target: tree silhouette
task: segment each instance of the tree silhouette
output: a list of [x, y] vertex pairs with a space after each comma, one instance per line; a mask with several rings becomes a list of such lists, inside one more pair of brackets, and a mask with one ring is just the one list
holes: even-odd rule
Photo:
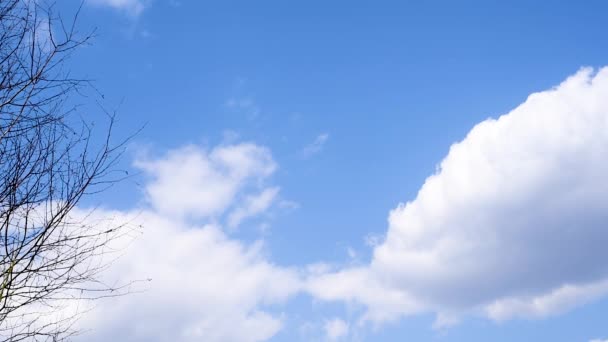
[[87, 124], [80, 106], [75, 105], [74, 98], [82, 95], [82, 89], [92, 87], [88, 81], [71, 77], [65, 62], [75, 49], [90, 41], [91, 34], [80, 35], [76, 30], [77, 14], [68, 22], [53, 13], [53, 7], [33, 0], [0, 0], [0, 341], [55, 341], [67, 339], [76, 332], [72, 327], [79, 313], [57, 315], [72, 302], [122, 294], [124, 289], [105, 285], [99, 281], [99, 274], [109, 265], [102, 256], [111, 251], [108, 244], [125, 233], [126, 225], [111, 226], [92, 222], [82, 215], [74, 216], [74, 208], [85, 196], [103, 190], [121, 177], [114, 169], [123, 150], [124, 142], [112, 146], [111, 139], [114, 115], [105, 111], [108, 124], [99, 135], [94, 135], [94, 126]]

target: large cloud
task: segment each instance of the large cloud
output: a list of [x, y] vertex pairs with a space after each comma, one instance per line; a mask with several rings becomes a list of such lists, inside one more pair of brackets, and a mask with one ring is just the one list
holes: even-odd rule
[[[268, 210], [277, 198], [279, 188], [264, 185], [277, 167], [267, 149], [253, 144], [227, 145], [208, 150], [193, 146], [176, 149], [159, 158], [141, 158], [137, 163], [151, 178], [144, 190], [148, 206], [139, 211], [103, 213], [100, 216], [135, 217], [145, 225], [143, 236], [135, 241], [108, 275], [108, 280], [153, 278], [146, 292], [103, 303], [80, 323], [96, 332], [84, 336], [85, 340], [162, 341], [259, 341], [273, 337], [283, 325], [281, 303], [304, 288], [319, 300], [358, 302], [367, 308], [362, 319], [380, 322], [422, 312], [437, 312], [437, 325], [454, 323], [462, 314], [477, 313], [498, 320], [520, 317], [541, 317], [560, 312], [608, 294], [608, 248], [608, 181], [608, 76], [608, 68], [596, 72], [585, 68], [554, 89], [531, 95], [525, 103], [496, 120], [487, 120], [474, 127], [463, 141], [452, 146], [436, 173], [426, 180], [415, 199], [390, 211], [387, 238], [375, 247], [371, 264], [334, 271], [315, 271], [302, 283], [302, 270], [275, 265], [265, 256], [263, 242], [247, 244], [227, 236], [221, 226], [235, 227], [245, 220]], [[358, 325], [343, 322], [326, 326], [329, 336], [350, 335]]]
[[[267, 150], [257, 145], [243, 144], [221, 146], [208, 150], [193, 146], [177, 149], [157, 158], [140, 159], [137, 164], [152, 177], [145, 190], [150, 205], [145, 208], [126, 212], [116, 211], [95, 211], [87, 220], [113, 218], [111, 223], [126, 222], [142, 224], [143, 235], [133, 240], [128, 237], [118, 242], [129, 245], [124, 254], [110, 269], [104, 280], [112, 284], [133, 280], [152, 279], [149, 283], [136, 283], [133, 288], [136, 293], [113, 300], [103, 301], [80, 321], [80, 328], [93, 330], [81, 337], [84, 341], [259, 341], [268, 339], [277, 333], [283, 325], [283, 314], [281, 308], [276, 306], [300, 289], [299, 275], [295, 269], [275, 265], [266, 258], [263, 241], [247, 244], [226, 235], [221, 226], [224, 220], [215, 217], [231, 207], [236, 207], [239, 219], [262, 213], [271, 203], [278, 188], [271, 187], [272, 196], [266, 194], [262, 204], [254, 206], [259, 188], [275, 168], [272, 158]], [[234, 215], [227, 219], [232, 223]]]
[[434, 175], [428, 177], [414, 200], [400, 205], [390, 212], [386, 240], [375, 248], [370, 266], [325, 274], [310, 280], [309, 289], [316, 296], [329, 300], [351, 300], [363, 303], [369, 308], [367, 318], [381, 320], [422, 311], [438, 312], [438, 324], [450, 323], [463, 313], [482, 312], [494, 319], [506, 319], [519, 316], [538, 317], [558, 312], [608, 293], [608, 166], [608, 67], [595, 72], [591, 69], [583, 69], [553, 89], [533, 94], [522, 104], [508, 114], [477, 124], [461, 142], [454, 144]]

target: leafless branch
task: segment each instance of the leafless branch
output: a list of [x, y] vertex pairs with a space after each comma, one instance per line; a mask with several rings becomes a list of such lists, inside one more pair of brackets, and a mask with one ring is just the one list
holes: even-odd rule
[[73, 217], [74, 209], [84, 196], [100, 191], [117, 181], [115, 166], [123, 150], [124, 142], [113, 144], [111, 138], [116, 116], [108, 113], [108, 126], [102, 139], [93, 139], [93, 128], [73, 116], [80, 108], [70, 104], [73, 96], [89, 85], [89, 81], [72, 77], [65, 69], [67, 60], [75, 49], [89, 41], [91, 34], [80, 35], [75, 28], [78, 14], [67, 23], [53, 12], [53, 7], [34, 0], [0, 0], [0, 341], [58, 341], [67, 339], [77, 332], [72, 328], [78, 314], [58, 316], [57, 311], [68, 303], [118, 295], [128, 292], [130, 285], [113, 286], [99, 282], [99, 274], [109, 266], [104, 255], [111, 252], [109, 243], [129, 232], [126, 225], [105, 226], [88, 222], [86, 217]]

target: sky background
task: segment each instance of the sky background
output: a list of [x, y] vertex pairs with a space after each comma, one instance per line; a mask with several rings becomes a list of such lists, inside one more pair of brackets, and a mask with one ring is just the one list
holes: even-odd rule
[[[602, 1], [575, 2], [485, 1], [401, 1], [369, 2], [285, 1], [89, 0], [83, 7], [79, 22], [81, 33], [96, 29], [92, 44], [79, 50], [69, 62], [73, 73], [93, 79], [107, 107], [118, 110], [117, 137], [125, 136], [145, 126], [130, 142], [121, 166], [136, 175], [106, 192], [82, 202], [120, 216], [143, 211], [145, 239], [130, 252], [134, 256], [116, 269], [136, 277], [157, 272], [146, 293], [100, 304], [99, 313], [90, 315], [83, 323], [90, 331], [83, 340], [155, 341], [295, 341], [586, 341], [608, 337], [605, 252], [589, 253], [584, 249], [599, 250], [608, 239], [603, 203], [608, 197], [601, 177], [605, 164], [608, 92], [606, 71], [599, 71], [608, 61], [606, 3]], [[418, 195], [428, 177], [444, 170], [444, 195], [427, 200]], [[428, 271], [412, 271], [411, 257], [398, 254], [409, 248], [426, 251], [435, 258]], [[466, 137], [476, 124], [514, 111], [513, 124], [502, 122], [470, 139]], [[539, 99], [540, 104], [520, 106], [533, 93], [551, 90], [576, 73], [578, 79]], [[510, 304], [504, 317], [486, 312], [488, 306], [503, 299], [538, 305]], [[480, 241], [478, 246], [443, 250], [427, 241]], [[573, 285], [567, 300], [545, 306], [540, 298]], [[469, 261], [516, 254], [514, 267], [501, 258], [480, 266]], [[162, 298], [162, 287], [180, 292], [179, 284], [185, 284], [184, 298]], [[79, 2], [70, 0], [57, 5], [63, 15], [73, 14]], [[517, 217], [518, 234], [506, 234], [510, 213]], [[233, 270], [224, 284], [213, 280], [223, 268]], [[240, 274], [257, 285], [238, 292]], [[465, 138], [471, 143], [452, 154], [450, 147]], [[218, 269], [203, 264], [231, 255]], [[147, 255], [154, 248], [167, 259], [157, 268], [156, 255]], [[422, 209], [404, 209], [398, 204], [416, 201]], [[505, 178], [485, 177], [487, 165]], [[473, 223], [465, 213], [488, 213]], [[573, 247], [560, 240], [571, 240], [568, 229], [576, 230]], [[567, 136], [581, 138], [570, 147]], [[545, 245], [543, 235], [558, 236]], [[564, 202], [544, 205], [552, 197]], [[388, 221], [391, 210], [400, 218]], [[462, 179], [476, 182], [463, 187]]]

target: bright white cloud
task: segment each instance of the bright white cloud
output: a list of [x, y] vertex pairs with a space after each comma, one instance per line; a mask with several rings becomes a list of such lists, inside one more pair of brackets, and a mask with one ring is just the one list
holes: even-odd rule
[[349, 331], [349, 327], [348, 323], [343, 320], [338, 318], [334, 318], [325, 322], [324, 328], [326, 333], [327, 338], [332, 341], [342, 339], [347, 336]]
[[374, 249], [373, 259], [368, 267], [349, 269], [310, 278], [309, 290], [320, 299], [357, 301], [368, 307], [366, 319], [385, 320], [417, 312], [437, 312], [439, 325], [456, 321], [458, 316], [465, 313], [483, 313], [497, 320], [518, 317], [541, 317], [562, 311], [608, 293], [608, 267], [605, 261], [608, 256], [608, 229], [605, 223], [608, 219], [608, 98], [608, 67], [595, 72], [590, 69], [583, 69], [554, 89], [533, 94], [517, 108], [495, 120], [489, 119], [475, 126], [463, 141], [453, 145], [435, 174], [428, 178], [413, 201], [400, 205], [390, 212], [387, 238]]
[[[137, 341], [260, 341], [273, 337], [283, 326], [282, 312], [276, 306], [303, 289], [322, 301], [344, 301], [364, 306], [363, 321], [383, 322], [422, 312], [437, 312], [436, 327], [454, 324], [463, 314], [478, 313], [495, 320], [542, 317], [566, 310], [608, 294], [608, 268], [604, 261], [608, 255], [608, 230], [604, 225], [608, 216], [608, 158], [608, 68], [596, 72], [586, 68], [551, 90], [531, 95], [525, 103], [496, 120], [487, 120], [474, 127], [463, 141], [452, 146], [436, 173], [428, 178], [413, 201], [398, 206], [389, 214], [389, 227], [385, 239], [373, 239], [374, 252], [371, 264], [337, 270], [324, 263], [309, 266], [306, 271], [274, 265], [265, 255], [262, 242], [248, 244], [229, 238], [220, 228], [224, 218], [227, 226], [236, 226], [249, 217], [264, 213], [276, 199], [279, 188], [264, 185], [277, 167], [267, 149], [253, 144], [224, 145], [208, 150], [190, 146], [174, 150], [158, 158], [140, 158], [136, 165], [151, 177], [144, 190], [150, 207], [137, 215], [145, 225], [144, 235], [127, 250], [127, 254], [112, 269], [109, 281], [128, 275], [130, 279], [153, 278], [147, 291], [104, 303], [81, 323], [95, 331], [85, 339]], [[326, 338], [349, 336], [349, 324], [337, 319], [324, 322]], [[118, 216], [131, 216], [135, 213], [113, 213]], [[303, 273], [309, 274], [304, 284], [300, 279]]]
[[[268, 149], [249, 143], [219, 146], [209, 151], [195, 146], [188, 146], [171, 151], [161, 159], [142, 158], [136, 162], [136, 165], [154, 178], [146, 187], [146, 194], [149, 202], [159, 213], [177, 217], [189, 217], [200, 218], [221, 215], [232, 205], [239, 194], [250, 186], [258, 187], [269, 176], [275, 171], [276, 166]], [[250, 199], [249, 207], [241, 209], [238, 220], [256, 213], [266, 208], [262, 205], [271, 200], [270, 195], [278, 190], [269, 189], [261, 200]]]
[[[218, 147], [208, 152], [193, 146], [172, 151], [158, 159], [139, 160], [137, 164], [153, 177], [146, 187], [150, 208], [131, 212], [96, 212], [97, 217], [115, 217], [114, 222], [130, 220], [143, 226], [143, 234], [132, 242], [125, 250], [125, 255], [112, 265], [110, 273], [105, 275], [107, 282], [150, 279], [142, 293], [136, 293], [114, 300], [103, 301], [80, 322], [82, 328], [93, 331], [82, 336], [83, 341], [119, 341], [264, 341], [275, 335], [283, 327], [283, 314], [277, 305], [301, 289], [298, 270], [275, 265], [267, 259], [262, 240], [249, 244], [228, 237], [217, 223], [191, 223], [197, 220], [185, 219], [187, 215], [196, 215], [202, 222], [210, 222], [205, 215], [214, 215], [231, 206], [244, 209], [248, 216], [263, 212], [267, 206], [259, 203], [258, 190], [245, 180], [268, 176], [275, 167], [272, 158], [266, 149], [252, 144], [238, 144]], [[239, 205], [241, 192], [246, 201]], [[277, 188], [271, 188], [267, 190], [276, 194]]]
[[136, 16], [140, 14], [146, 8], [148, 1], [146, 0], [88, 0], [94, 5], [103, 6], [107, 6], [119, 10], [124, 11], [129, 14]]
[[313, 142], [309, 144], [302, 149], [301, 154], [303, 158], [309, 158], [318, 153], [322, 151], [325, 145], [329, 138], [329, 134], [325, 133], [318, 135]]
[[84, 318], [82, 328], [90, 328], [94, 332], [83, 336], [84, 340], [106, 341], [110, 340], [133, 341], [235, 341], [263, 341], [275, 335], [282, 327], [281, 314], [264, 311], [264, 307], [282, 302], [299, 289], [299, 279], [296, 271], [274, 265], [263, 257], [262, 243], [249, 245], [230, 239], [217, 227], [208, 225], [200, 227], [187, 225], [151, 212], [145, 212], [138, 216], [144, 227], [144, 233], [129, 246], [124, 256], [112, 266], [112, 274], [107, 275], [110, 280], [151, 279], [144, 292], [136, 293], [114, 300], [102, 301], [98, 307]]

